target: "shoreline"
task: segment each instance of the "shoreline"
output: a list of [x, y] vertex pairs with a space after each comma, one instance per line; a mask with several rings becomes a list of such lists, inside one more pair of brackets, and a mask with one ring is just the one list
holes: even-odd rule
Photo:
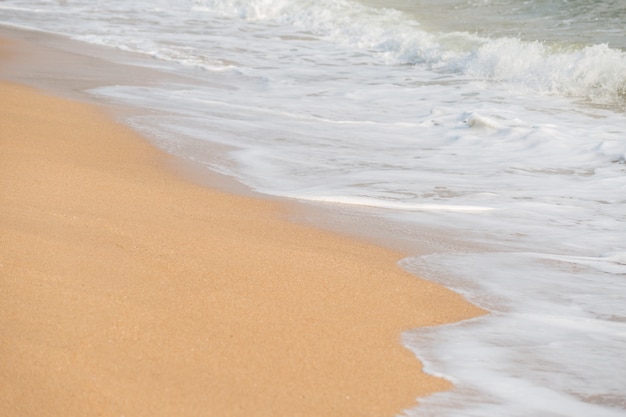
[[340, 235], [285, 221], [286, 207], [279, 202], [238, 196], [196, 185], [172, 172], [173, 157], [160, 151], [92, 105], [53, 97], [28, 87], [2, 82], [3, 136], [0, 169], [0, 208], [3, 233], [0, 239], [3, 302], [1, 393], [3, 414], [60, 415], [251, 415], [392, 415], [416, 404], [415, 397], [450, 388], [450, 382], [421, 373], [419, 361], [400, 342], [400, 332], [416, 327], [448, 323], [476, 316], [483, 311], [446, 288], [417, 278], [394, 265], [402, 254]]

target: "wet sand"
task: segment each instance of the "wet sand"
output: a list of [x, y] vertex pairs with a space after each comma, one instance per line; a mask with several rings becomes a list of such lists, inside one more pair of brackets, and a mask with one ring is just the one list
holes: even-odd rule
[[[0, 87], [0, 336], [0, 415], [15, 416], [325, 416], [391, 416], [417, 404], [417, 397], [450, 388], [450, 382], [424, 374], [416, 357], [400, 344], [402, 330], [462, 320], [482, 313], [460, 296], [440, 286], [416, 278], [395, 266], [402, 254], [343, 236], [284, 221], [288, 207], [280, 202], [237, 196], [196, 185], [171, 172], [172, 159], [92, 105], [54, 97], [21, 85], [3, 82]], [[0, 60], [15, 59], [3, 42]]]

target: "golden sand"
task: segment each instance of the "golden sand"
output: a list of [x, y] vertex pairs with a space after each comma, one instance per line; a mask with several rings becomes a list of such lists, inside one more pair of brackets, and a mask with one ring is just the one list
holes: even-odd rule
[[395, 265], [401, 254], [334, 234], [280, 220], [286, 208], [277, 202], [235, 196], [200, 187], [179, 178], [166, 169], [168, 157], [93, 106], [48, 96], [24, 86], [0, 82], [0, 376], [0, 416], [121, 416], [318, 417], [390, 416], [416, 404], [416, 397], [449, 388], [451, 383], [422, 373], [420, 363], [400, 342], [401, 332], [415, 327], [456, 321], [482, 313], [452, 291], [409, 275]]

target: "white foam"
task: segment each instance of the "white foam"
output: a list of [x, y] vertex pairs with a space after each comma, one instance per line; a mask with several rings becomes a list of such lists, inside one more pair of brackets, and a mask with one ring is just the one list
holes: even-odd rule
[[[624, 298], [624, 283], [617, 280], [603, 281], [572, 275], [564, 263], [550, 273], [550, 282], [545, 282], [545, 268], [541, 264], [546, 255], [525, 253], [445, 254], [404, 260], [404, 265], [427, 276], [445, 274], [445, 283], [492, 310], [490, 315], [458, 324], [410, 332], [405, 335], [407, 342], [427, 362], [427, 369], [451, 378], [458, 387], [453, 394], [442, 394], [426, 399], [413, 415], [469, 416], [524, 415], [583, 416], [591, 415], [612, 416], [623, 414], [623, 379], [626, 374], [626, 366], [619, 356], [626, 339], [626, 306]], [[463, 274], [473, 275], [470, 285], [465, 285]]]
[[355, 205], [359, 206], [401, 210], [408, 211], [442, 211], [472, 213], [477, 213], [494, 210], [490, 207], [457, 205], [451, 204], [447, 205], [441, 204], [411, 204], [387, 201], [378, 199], [340, 196], [326, 196], [318, 195], [311, 197], [303, 195], [290, 195], [290, 197], [303, 200], [346, 205]]
[[[170, 151], [232, 176], [255, 189], [266, 193], [357, 208], [395, 222], [394, 231], [408, 239], [422, 239], [426, 228], [465, 240], [435, 246], [433, 256], [404, 259], [403, 267], [462, 292], [473, 301], [494, 312], [491, 316], [407, 335], [406, 340], [426, 361], [428, 370], [459, 383], [457, 390], [429, 399], [416, 415], [478, 415], [485, 417], [508, 415], [615, 415], [611, 407], [626, 409], [623, 398], [626, 304], [624, 282], [626, 219], [626, 117], [619, 107], [624, 94], [624, 52], [601, 45], [585, 46], [523, 41], [517, 38], [426, 31], [417, 21], [397, 11], [373, 9], [347, 1], [277, 0], [195, 0], [192, 4], [167, 0], [94, 3], [86, 0], [37, 3], [38, 12], [8, 9], [24, 2], [4, 0], [2, 22], [51, 31], [153, 57], [148, 65], [182, 74], [192, 80], [187, 84], [102, 87], [92, 93], [156, 111], [128, 121]], [[608, 109], [576, 103], [571, 98], [612, 105]], [[203, 143], [221, 145], [222, 153]], [[479, 247], [488, 253], [466, 249]]]
[[580, 265], [585, 265], [611, 274], [620, 275], [626, 275], [626, 253], [622, 252], [618, 252], [614, 253], [610, 253], [595, 257], [554, 255], [546, 256], [546, 258], [552, 259], [564, 262], [568, 262]]
[[551, 46], [537, 41], [531, 42], [509, 37], [492, 39], [467, 33], [445, 34], [433, 34], [420, 29], [417, 24], [393, 9], [372, 9], [347, 1], [302, 1], [298, 2], [255, 0], [245, 2], [234, 0], [196, 0], [196, 10], [204, 10], [230, 17], [234, 16], [252, 21], [270, 21], [293, 25], [339, 43], [379, 53], [391, 62], [418, 64], [426, 64], [434, 69], [450, 71], [479, 79], [507, 83], [518, 90], [580, 97], [599, 103], [623, 105], [626, 92], [626, 54], [622, 51], [610, 48], [604, 44], [579, 48]]

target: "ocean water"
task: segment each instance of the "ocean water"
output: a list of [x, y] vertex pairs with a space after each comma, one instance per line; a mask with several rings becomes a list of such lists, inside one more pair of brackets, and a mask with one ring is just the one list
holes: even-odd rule
[[[186, 77], [188, 81], [155, 85], [109, 85], [90, 91], [99, 99], [134, 104], [150, 111], [126, 120], [170, 152], [235, 178], [259, 192], [332, 206], [370, 216], [372, 222], [387, 223], [397, 236], [430, 247], [400, 261], [405, 269], [454, 289], [492, 314], [456, 324], [405, 332], [404, 343], [425, 362], [427, 371], [454, 381], [455, 389], [423, 399], [420, 406], [404, 412], [408, 416], [626, 416], [626, 4], [621, 0], [235, 0], [37, 1], [1, 0], [0, 24], [53, 33], [138, 54], [140, 64]], [[449, 240], [429, 239], [434, 234]]]

